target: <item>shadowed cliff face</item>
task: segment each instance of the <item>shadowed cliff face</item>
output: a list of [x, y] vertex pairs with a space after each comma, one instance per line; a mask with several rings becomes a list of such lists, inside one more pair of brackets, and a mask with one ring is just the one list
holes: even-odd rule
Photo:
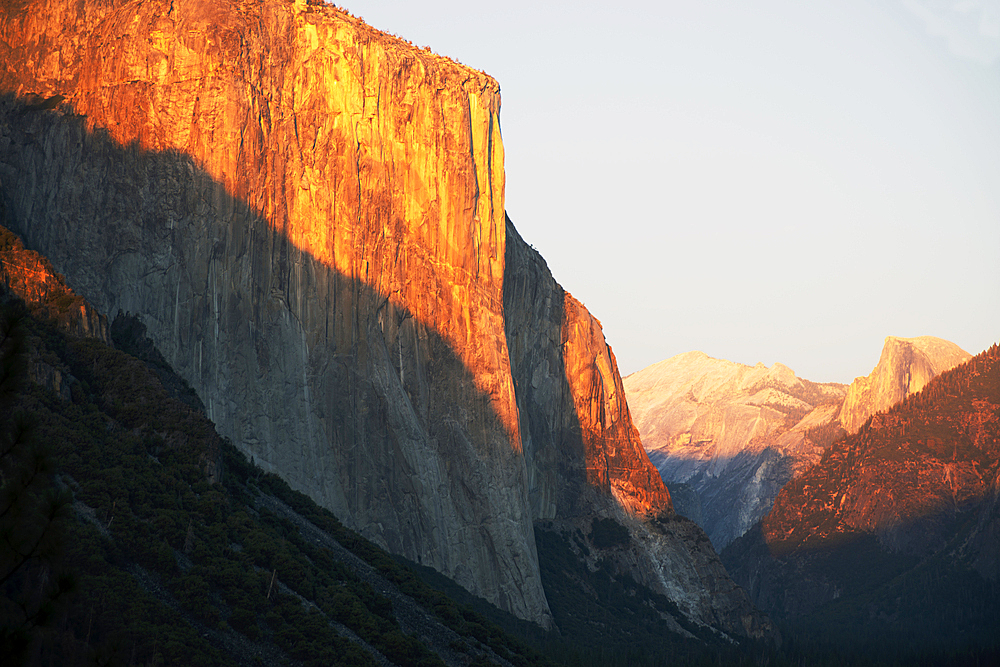
[[533, 516], [539, 520], [592, 514], [598, 497], [613, 498], [630, 514], [652, 516], [672, 511], [669, 493], [646, 455], [631, 420], [613, 353], [606, 343], [599, 322], [555, 281], [541, 256], [522, 240], [508, 219], [504, 295], [507, 337], [520, 414], [523, 442], [529, 465], [529, 494]]
[[675, 515], [669, 492], [646, 455], [630, 416], [614, 355], [606, 343], [599, 322], [555, 281], [541, 256], [521, 239], [508, 221], [504, 292], [508, 343], [516, 389], [528, 475], [529, 496], [532, 513], [542, 528], [571, 533], [590, 533], [594, 517], [611, 518], [627, 528], [632, 538], [627, 546], [585, 556], [593, 570], [603, 561], [671, 599], [690, 617], [733, 634], [772, 639], [777, 636], [769, 620], [750, 605], [743, 590], [733, 584], [703, 532], [694, 523]]
[[[391, 550], [444, 571], [471, 590], [531, 619], [547, 609], [540, 588], [524, 485], [524, 462], [488, 397], [475, 390], [475, 378], [438, 333], [357, 279], [335, 272], [296, 246], [179, 153], [147, 153], [86, 131], [83, 118], [54, 111], [33, 112], [5, 97], [0, 102], [2, 120], [17, 118], [6, 136], [16, 148], [0, 156], [3, 195], [9, 204], [9, 223], [30, 239], [36, 233], [39, 246], [101, 310], [139, 312], [158, 344], [173, 351], [171, 362], [182, 366], [224, 434], [263, 464], [338, 513], [345, 521]], [[54, 174], [42, 146], [58, 142], [72, 169]], [[79, 197], [44, 198], [41, 192], [75, 192]], [[173, 226], [160, 226], [162, 210], [172, 211]], [[320, 325], [308, 319], [309, 311], [324, 314]], [[534, 613], [529, 605], [533, 585], [538, 588]], [[137, 182], [150, 189], [144, 196], [135, 195]]]
[[[611, 513], [634, 518], [670, 512], [669, 494], [644, 455], [629, 417], [615, 363], [596, 320], [552, 281], [542, 314], [536, 301], [507, 298], [513, 278], [503, 208], [503, 153], [498, 124], [499, 89], [491, 78], [379, 33], [328, 6], [294, 3], [148, 2], [123, 5], [47, 0], [0, 16], [0, 183], [11, 227], [42, 253], [101, 311], [137, 313], [167, 360], [195, 388], [220, 431], [259, 462], [337, 513], [347, 524], [388, 549], [440, 570], [471, 591], [520, 616], [547, 625], [551, 619], [539, 580], [531, 519]], [[643, 566], [697, 618], [741, 634], [757, 632], [755, 612], [734, 590], [713, 553], [662, 531], [642, 553]], [[507, 349], [514, 322], [530, 348], [542, 350], [529, 359]], [[537, 380], [540, 388], [530, 396], [522, 389]]]
[[218, 428], [268, 469], [279, 472], [378, 543], [437, 569], [520, 616], [547, 623], [548, 611], [538, 582], [513, 388], [503, 327], [503, 153], [498, 129], [499, 88], [491, 78], [377, 32], [330, 7], [278, 2], [246, 4], [183, 0], [123, 4], [53, 0], [3, 12], [0, 86], [25, 101], [4, 105], [14, 134], [2, 139], [5, 168], [1, 174], [14, 227], [103, 312], [139, 312], [165, 358], [196, 388]]

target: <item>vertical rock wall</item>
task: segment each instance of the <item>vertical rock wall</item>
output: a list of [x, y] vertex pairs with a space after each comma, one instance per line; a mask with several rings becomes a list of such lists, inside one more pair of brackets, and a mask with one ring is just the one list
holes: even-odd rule
[[672, 511], [670, 495], [645, 453], [631, 420], [614, 355], [606, 342], [599, 322], [555, 281], [541, 256], [525, 243], [508, 220], [504, 296], [507, 336], [518, 399], [524, 446], [529, 468], [529, 494], [535, 519], [569, 518], [592, 514], [605, 501], [613, 500], [630, 514], [654, 516]]
[[522, 240], [508, 221], [504, 297], [508, 342], [520, 413], [521, 430], [528, 467], [529, 495], [534, 516], [557, 529], [590, 531], [594, 517], [610, 517], [628, 528], [631, 538], [629, 547], [600, 555], [611, 560], [614, 567], [673, 600], [689, 617], [736, 635], [773, 638], [777, 635], [769, 620], [753, 608], [743, 590], [733, 584], [702, 530], [690, 521], [675, 515], [669, 492], [644, 451], [627, 406], [623, 384], [612, 352], [604, 338], [600, 322], [555, 282], [542, 257]]
[[728, 578], [698, 528], [673, 517], [670, 497], [632, 427], [617, 366], [596, 319], [555, 283], [540, 257], [505, 223], [499, 87], [490, 77], [384, 35], [329, 6], [280, 1], [156, 0], [115, 4], [100, 0], [41, 0], [27, 5], [9, 4], [0, 16], [0, 188], [11, 225], [101, 311], [137, 313], [168, 362], [197, 390], [221, 434], [386, 548], [444, 572], [469, 589], [517, 615], [548, 625], [552, 619], [542, 590], [531, 522], [536, 518], [588, 524], [594, 516], [613, 516], [628, 525], [634, 539], [620, 565], [674, 599], [694, 618], [739, 634], [766, 635], [772, 631]]
[[503, 153], [498, 124], [499, 86], [487, 76], [385, 35], [328, 6], [275, 1], [248, 3], [202, 0], [130, 2], [45, 0], [7, 5], [0, 17], [0, 181], [12, 226], [102, 312], [137, 312], [169, 363], [196, 388], [218, 428], [260, 464], [281, 474], [381, 545], [439, 570], [519, 616], [548, 623], [549, 615], [538, 575], [502, 308], [504, 246]]

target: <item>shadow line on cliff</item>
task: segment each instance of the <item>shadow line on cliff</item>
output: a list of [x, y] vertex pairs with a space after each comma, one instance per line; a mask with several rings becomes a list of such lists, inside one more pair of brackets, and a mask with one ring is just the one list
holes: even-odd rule
[[[531, 328], [539, 295], [553, 297], [543, 316], [550, 328], [539, 342], [548, 365], [548, 415], [536, 405], [539, 394], [531, 390], [538, 357], [510, 355], [516, 403], [531, 448], [521, 453], [522, 438], [494, 408], [496, 397], [480, 390], [475, 373], [433, 325], [359, 277], [346, 275], [292, 241], [274, 222], [179, 150], [145, 150], [136, 141], [125, 146], [60, 100], [26, 98], [0, 93], [0, 186], [10, 227], [51, 260], [76, 290], [106, 313], [129, 312], [140, 316], [171, 365], [197, 389], [213, 422], [245, 452], [273, 471], [281, 465], [267, 438], [276, 428], [293, 442], [320, 441], [281, 471], [289, 482], [340, 514], [345, 522], [390, 550], [437, 568], [473, 589], [463, 571], [476, 565], [441, 552], [442, 540], [467, 538], [484, 545], [487, 570], [508, 547], [495, 527], [467, 521], [443, 530], [436, 518], [445, 510], [455, 517], [490, 517], [498, 524], [508, 520], [524, 489], [531, 519], [586, 514], [595, 495], [612, 498], [611, 481], [617, 473], [600, 440], [587, 445], [564, 356], [567, 293], [553, 280], [543, 260], [520, 239], [509, 220], [503, 291], [507, 340]], [[550, 284], [528, 297], [510, 267], [533, 264], [534, 278]], [[523, 540], [530, 559], [537, 561], [529, 520]], [[586, 387], [592, 401], [604, 402], [603, 387]], [[334, 451], [335, 466], [316, 449]], [[303, 367], [302, 377], [289, 376], [298, 363]], [[308, 358], [294, 360], [291, 348]], [[440, 536], [449, 530], [471, 534]], [[320, 323], [306, 331], [303, 322]]]
[[[325, 435], [324, 442], [302, 447], [300, 463], [282, 476], [342, 516], [346, 523], [392, 551], [433, 566], [509, 610], [519, 608], [504, 592], [476, 587], [469, 570], [494, 571], [499, 553], [510, 550], [498, 525], [511, 519], [524, 472], [519, 445], [493, 407], [493, 398], [477, 389], [477, 379], [444, 337], [408, 310], [357, 277], [345, 275], [297, 246], [248, 202], [235, 196], [182, 151], [145, 151], [136, 142], [123, 146], [62, 103], [50, 109], [8, 93], [0, 95], [0, 190], [10, 227], [32, 248], [45, 254], [76, 291], [105, 313], [130, 312], [140, 317], [170, 363], [198, 390], [213, 421], [247, 454], [274, 470], [274, 451], [268, 451], [265, 422], [272, 420], [292, 438]], [[443, 552], [445, 542], [465, 539], [481, 546], [481, 565]], [[233, 378], [276, 387], [252, 387], [249, 394], [274, 398], [268, 405], [245, 403]], [[528, 559], [537, 561], [530, 520], [522, 537]], [[307, 426], [290, 419], [301, 406], [309, 411]], [[444, 526], [437, 520], [443, 513], [468, 518]], [[297, 361], [283, 344], [295, 345], [308, 358]], [[336, 465], [323, 461], [319, 450], [333, 451]], [[311, 318], [320, 324], [308, 332], [301, 326]], [[293, 375], [297, 362], [304, 369], [301, 378]]]

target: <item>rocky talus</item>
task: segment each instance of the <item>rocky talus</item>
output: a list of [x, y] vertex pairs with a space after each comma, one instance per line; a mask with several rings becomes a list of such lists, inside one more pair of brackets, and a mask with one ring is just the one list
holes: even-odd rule
[[770, 625], [729, 580], [714, 553], [685, 532], [656, 530], [652, 517], [671, 516], [670, 495], [645, 456], [625, 403], [622, 382], [597, 320], [560, 288], [505, 220], [499, 86], [491, 77], [379, 32], [334, 6], [295, 1], [160, 0], [120, 4], [94, 0], [45, 0], [5, 5], [0, 16], [0, 187], [8, 225], [51, 262], [101, 313], [127, 313], [139, 320], [171, 366], [194, 388], [220, 432], [267, 470], [276, 472], [379, 545], [443, 572], [471, 591], [520, 616], [547, 626], [552, 621], [540, 580], [533, 520], [584, 521], [598, 515], [618, 515], [633, 531], [632, 568], [673, 597], [692, 618], [736, 634], [771, 635]]

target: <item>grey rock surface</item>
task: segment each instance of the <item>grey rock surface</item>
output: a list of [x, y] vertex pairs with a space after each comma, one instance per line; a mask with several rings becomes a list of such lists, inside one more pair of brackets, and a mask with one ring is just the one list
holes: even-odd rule
[[559, 286], [505, 219], [499, 85], [486, 75], [384, 34], [330, 5], [272, 0], [239, 5], [223, 0], [157, 0], [119, 7], [99, 0], [51, 0], [24, 6], [0, 23], [0, 188], [9, 223], [29, 247], [46, 255], [74, 289], [102, 312], [137, 316], [165, 359], [196, 391], [217, 429], [264, 468], [277, 473], [380, 546], [437, 570], [508, 611], [547, 626], [552, 622], [540, 578], [532, 524], [536, 517], [588, 521], [595, 515], [616, 514], [631, 527], [635, 571], [673, 595], [688, 613], [729, 633], [767, 636], [774, 631], [727, 579], [714, 553], [684, 531], [675, 535], [654, 530], [648, 522], [671, 514], [669, 494], [645, 454], [630, 415], [614, 358], [597, 320]]
[[770, 509], [779, 491], [794, 475], [816, 461], [831, 438], [840, 431], [836, 418], [847, 387], [835, 383], [819, 384], [798, 378], [791, 369], [781, 364], [749, 366], [712, 358], [701, 352], [689, 352], [658, 363], [623, 379], [629, 405], [651, 460], [669, 484], [685, 483], [697, 494], [701, 517], [695, 521], [704, 528], [718, 551], [745, 532]]
[[517, 615], [547, 624], [550, 618], [539, 578], [526, 493], [524, 460], [487, 397], [477, 390], [474, 376], [436, 329], [358, 280], [335, 270], [301, 249], [181, 153], [144, 153], [88, 131], [83, 117], [56, 111], [24, 114], [15, 99], [0, 99], [0, 121], [7, 149], [0, 154], [0, 176], [10, 224], [31, 246], [46, 255], [76, 290], [104, 313], [122, 311], [139, 316], [164, 357], [196, 390], [217, 428], [265, 469], [276, 472], [381, 546], [444, 572], [469, 589]]
[[507, 238], [505, 301], [508, 339], [529, 474], [529, 494], [533, 513], [548, 528], [567, 533], [589, 533], [594, 518], [611, 518], [630, 531], [630, 545], [600, 554], [618, 569], [674, 601], [681, 611], [696, 622], [714, 627], [729, 635], [773, 639], [778, 635], [769, 619], [751, 606], [745, 593], [731, 581], [702, 528], [675, 513], [670, 495], [644, 451], [625, 402], [625, 391], [613, 357], [595, 320], [556, 283], [540, 255], [528, 246], [509, 224]]

